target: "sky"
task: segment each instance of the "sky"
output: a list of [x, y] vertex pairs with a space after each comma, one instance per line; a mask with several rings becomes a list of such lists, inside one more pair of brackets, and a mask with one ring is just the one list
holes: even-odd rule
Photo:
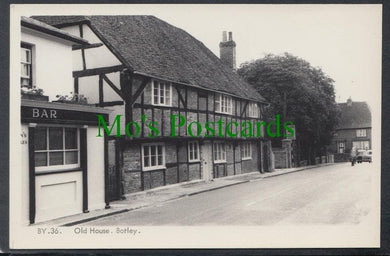
[[355, 101], [366, 101], [371, 105], [380, 102], [381, 86], [381, 21], [382, 12], [381, 5], [260, 5], [256, 4], [216, 5], [96, 5], [92, 8], [87, 5], [58, 5], [47, 7], [40, 5], [33, 8], [24, 8], [26, 15], [53, 15], [57, 14], [94, 15], [100, 14], [121, 15], [153, 15], [165, 21], [186, 31], [202, 42], [219, 57], [219, 43], [222, 38], [222, 31], [231, 31], [236, 44], [237, 66], [245, 62], [264, 57], [266, 53], [279, 54], [287, 52], [304, 59], [315, 67], [319, 67], [335, 81], [336, 101], [344, 102], [350, 97]]

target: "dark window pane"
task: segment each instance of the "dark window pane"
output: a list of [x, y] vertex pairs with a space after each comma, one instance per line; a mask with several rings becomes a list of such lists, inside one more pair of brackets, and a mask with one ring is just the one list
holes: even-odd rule
[[155, 156], [157, 154], [156, 151], [156, 146], [151, 146], [151, 156]]
[[41, 153], [35, 153], [35, 165], [36, 167], [41, 166], [47, 166], [47, 153], [45, 152]]
[[158, 165], [163, 165], [163, 162], [162, 155], [158, 155]]
[[49, 155], [49, 160], [50, 166], [55, 165], [62, 165], [64, 164], [63, 157], [63, 152], [50, 152]]
[[37, 128], [35, 131], [34, 140], [34, 144], [35, 150], [45, 150], [47, 149], [46, 138], [47, 140], [46, 133], [46, 128]]
[[148, 156], [144, 156], [144, 165], [145, 167], [149, 167], [149, 157]]
[[72, 151], [68, 152], [65, 152], [65, 159], [66, 157], [65, 162], [66, 160], [65, 164], [77, 164], [78, 162], [78, 151]]
[[156, 166], [157, 165], [156, 162], [156, 156], [152, 156], [151, 159], [151, 166]]
[[77, 129], [75, 128], [65, 128], [65, 148], [68, 149], [77, 149]]
[[63, 129], [61, 128], [49, 128], [49, 149], [52, 150], [59, 149], [63, 149]]

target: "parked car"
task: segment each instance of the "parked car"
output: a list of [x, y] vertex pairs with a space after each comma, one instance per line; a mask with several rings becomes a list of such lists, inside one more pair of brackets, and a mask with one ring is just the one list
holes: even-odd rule
[[359, 150], [356, 158], [357, 163], [367, 162], [371, 163], [372, 161], [372, 150]]

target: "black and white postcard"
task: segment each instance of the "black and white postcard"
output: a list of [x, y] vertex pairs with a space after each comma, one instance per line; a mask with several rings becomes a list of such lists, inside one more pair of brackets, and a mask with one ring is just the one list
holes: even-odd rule
[[381, 111], [382, 6], [351, 4], [275, 5], [257, 4], [215, 5], [99, 4], [61, 4], [41, 5], [13, 4], [10, 13], [10, 224], [10, 249], [175, 248], [376, 248], [380, 246]]

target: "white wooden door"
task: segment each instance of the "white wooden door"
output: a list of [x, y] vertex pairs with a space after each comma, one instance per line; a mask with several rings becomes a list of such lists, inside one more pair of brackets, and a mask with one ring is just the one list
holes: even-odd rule
[[209, 181], [212, 180], [212, 168], [213, 164], [212, 155], [212, 146], [211, 142], [207, 141], [202, 145], [201, 155], [202, 159], [201, 164], [202, 162], [202, 168], [203, 180]]

